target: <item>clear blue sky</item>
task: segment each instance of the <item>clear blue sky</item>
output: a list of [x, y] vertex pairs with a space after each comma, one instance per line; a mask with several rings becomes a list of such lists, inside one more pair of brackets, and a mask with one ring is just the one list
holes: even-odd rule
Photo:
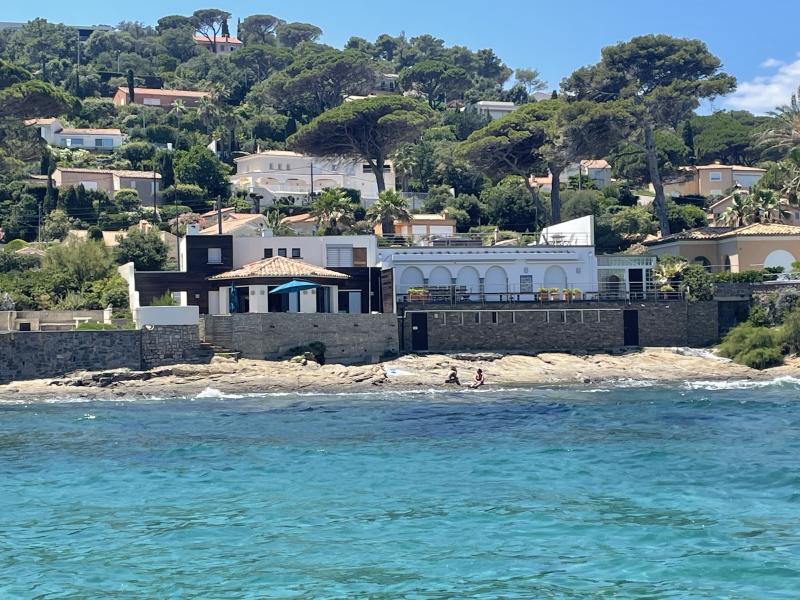
[[758, 2], [739, 0], [568, 0], [507, 0], [501, 3], [472, 0], [404, 0], [400, 2], [340, 0], [275, 0], [269, 3], [249, 0], [225, 0], [202, 2], [181, 0], [124, 2], [109, 0], [15, 2], [7, 1], [0, 20], [24, 21], [38, 16], [70, 24], [115, 24], [122, 20], [138, 20], [152, 25], [164, 14], [190, 14], [194, 9], [214, 6], [233, 13], [232, 21], [256, 13], [270, 13], [286, 20], [310, 22], [324, 29], [323, 42], [339, 47], [352, 35], [372, 40], [381, 33], [416, 35], [426, 32], [444, 39], [448, 45], [459, 44], [475, 49], [490, 47], [511, 67], [536, 67], [553, 88], [576, 67], [596, 61], [601, 47], [647, 32], [702, 38], [722, 60], [726, 69], [743, 83], [742, 90], [732, 98], [718, 101], [715, 108], [734, 107], [762, 111], [787, 101], [789, 93], [800, 84], [800, 38], [797, 27], [800, 22], [800, 2], [789, 0], [762, 0]]

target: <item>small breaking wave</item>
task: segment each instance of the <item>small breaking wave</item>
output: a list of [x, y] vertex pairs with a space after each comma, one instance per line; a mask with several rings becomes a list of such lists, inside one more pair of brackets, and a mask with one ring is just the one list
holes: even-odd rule
[[788, 376], [774, 378], [769, 380], [748, 380], [692, 381], [684, 382], [684, 388], [691, 390], [704, 390], [708, 391], [731, 390], [754, 389], [773, 387], [800, 387], [800, 378]]
[[242, 394], [237, 394], [222, 392], [221, 390], [211, 387], [207, 387], [203, 390], [194, 396], [198, 399], [240, 399], [246, 397]]

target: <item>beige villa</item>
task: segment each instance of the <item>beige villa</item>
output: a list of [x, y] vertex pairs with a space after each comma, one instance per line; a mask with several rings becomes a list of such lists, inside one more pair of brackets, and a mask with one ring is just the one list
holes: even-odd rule
[[[709, 207], [707, 216], [710, 223], [722, 225], [723, 216], [728, 208], [733, 205], [734, 198], [734, 194], [730, 194], [714, 203]], [[782, 199], [780, 203], [782, 214], [781, 220], [786, 224], [793, 225], [800, 225], [800, 207], [791, 205], [786, 199]], [[746, 191], [736, 192], [746, 197]]]
[[691, 262], [701, 264], [713, 271], [741, 272], [761, 269], [767, 267], [781, 267], [790, 272], [792, 263], [800, 259], [800, 227], [781, 224], [763, 224], [757, 223], [741, 227], [705, 227], [689, 230], [662, 238], [643, 242], [649, 254], [660, 256], [680, 256]]
[[444, 214], [412, 214], [410, 220], [394, 220], [394, 232], [384, 232], [382, 224], [376, 224], [374, 230], [377, 235], [383, 235], [390, 234], [407, 237], [427, 237], [431, 236], [450, 237], [454, 236], [456, 232], [456, 220]]
[[736, 165], [711, 164], [693, 167], [680, 167], [678, 174], [670, 178], [665, 178], [664, 185], [665, 195], [674, 197], [683, 196], [721, 196], [727, 191], [737, 186], [749, 191], [760, 179], [766, 173], [766, 169]]
[[110, 195], [122, 189], [135, 189], [143, 205], [152, 205], [155, 191], [161, 191], [161, 174], [151, 171], [113, 170], [81, 168], [67, 168], [57, 167], [53, 173], [53, 183], [58, 188], [82, 185], [85, 189], [103, 191]]
[[175, 101], [179, 100], [189, 107], [196, 106], [201, 98], [210, 96], [210, 92], [200, 91], [159, 89], [145, 88], [134, 88], [134, 97], [131, 102], [127, 87], [119, 87], [116, 92], [113, 98], [113, 102], [117, 107], [129, 104], [136, 104], [148, 106], [156, 106], [169, 109]]

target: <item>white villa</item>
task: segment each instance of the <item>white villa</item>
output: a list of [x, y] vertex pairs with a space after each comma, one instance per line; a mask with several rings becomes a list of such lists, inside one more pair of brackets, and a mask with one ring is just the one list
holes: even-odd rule
[[517, 107], [513, 102], [481, 100], [477, 102], [472, 106], [481, 114], [488, 116], [493, 120], [501, 118], [514, 111]]
[[110, 152], [124, 143], [125, 135], [117, 128], [104, 129], [98, 128], [72, 128], [66, 127], [56, 118], [40, 118], [26, 121], [27, 125], [38, 127], [41, 137], [51, 146], [76, 149], [81, 149], [105, 152]]
[[[255, 195], [259, 210], [272, 205], [279, 199], [298, 206], [310, 205], [311, 194], [331, 187], [355, 189], [361, 193], [362, 204], [369, 206], [378, 198], [378, 191], [375, 177], [369, 166], [358, 161], [337, 161], [326, 158], [312, 157], [288, 151], [269, 150], [235, 159], [237, 171], [231, 178], [231, 183], [235, 188]], [[393, 166], [389, 163], [385, 167], [384, 174], [386, 189], [395, 189], [395, 175]]]

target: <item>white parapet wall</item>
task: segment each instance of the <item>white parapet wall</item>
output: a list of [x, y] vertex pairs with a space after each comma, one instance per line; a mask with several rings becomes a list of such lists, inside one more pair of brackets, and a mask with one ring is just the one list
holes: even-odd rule
[[136, 308], [132, 310], [136, 329], [141, 329], [146, 326], [189, 325], [198, 325], [199, 321], [199, 306], [146, 306]]

